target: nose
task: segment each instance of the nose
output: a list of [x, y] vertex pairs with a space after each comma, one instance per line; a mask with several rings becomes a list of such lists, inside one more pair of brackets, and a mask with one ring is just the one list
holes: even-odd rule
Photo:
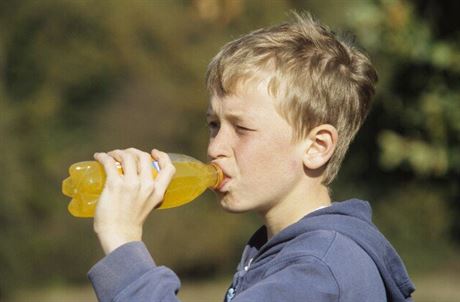
[[230, 153], [230, 148], [231, 150], [230, 143], [231, 143], [229, 135], [226, 134], [225, 130], [222, 126], [215, 134], [210, 136], [207, 150], [208, 158], [211, 160], [224, 157], [228, 157]]

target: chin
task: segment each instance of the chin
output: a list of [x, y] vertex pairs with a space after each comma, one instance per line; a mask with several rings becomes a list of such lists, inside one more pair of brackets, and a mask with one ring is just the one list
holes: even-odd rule
[[221, 206], [226, 212], [233, 213], [244, 213], [249, 211], [250, 209], [245, 206], [239, 202], [231, 199], [226, 196], [219, 196], [219, 201]]
[[249, 210], [240, 209], [226, 206], [222, 205], [222, 208], [228, 213], [236, 214], [245, 213], [249, 211]]

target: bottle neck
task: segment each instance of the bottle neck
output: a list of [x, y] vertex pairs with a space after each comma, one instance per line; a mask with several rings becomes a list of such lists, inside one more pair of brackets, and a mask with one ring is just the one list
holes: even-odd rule
[[221, 168], [217, 165], [213, 163], [210, 163], [212, 164], [208, 164], [215, 170], [216, 174], [216, 179], [215, 183], [210, 186], [210, 189], [217, 189], [220, 185], [222, 182], [224, 178], [223, 172]]

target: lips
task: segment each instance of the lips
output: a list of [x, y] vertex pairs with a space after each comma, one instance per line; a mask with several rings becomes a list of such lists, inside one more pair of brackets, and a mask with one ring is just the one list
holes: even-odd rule
[[213, 163], [220, 167], [223, 173], [223, 179], [220, 184], [219, 187], [216, 188], [216, 191], [223, 192], [227, 191], [226, 190], [227, 184], [231, 179], [231, 178], [225, 168], [217, 162], [213, 161]]
[[225, 192], [227, 189], [226, 187], [227, 183], [232, 179], [224, 174], [224, 177], [220, 185], [217, 189], [217, 190], [221, 192]]

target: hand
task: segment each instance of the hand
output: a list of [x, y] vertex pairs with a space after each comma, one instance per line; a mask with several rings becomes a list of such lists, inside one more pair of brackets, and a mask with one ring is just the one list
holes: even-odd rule
[[[108, 254], [118, 247], [128, 242], [141, 240], [143, 225], [149, 213], [163, 200], [165, 192], [175, 172], [175, 168], [167, 154], [154, 149], [150, 154], [131, 148], [124, 150], [115, 150], [108, 153], [96, 153], [93, 157], [104, 166], [107, 177], [105, 185], [97, 205], [94, 218], [94, 229], [97, 234], [105, 253]], [[152, 172], [152, 160], [157, 160], [161, 169], [155, 180]], [[117, 168], [117, 161], [121, 164], [124, 174], [120, 174]]]

